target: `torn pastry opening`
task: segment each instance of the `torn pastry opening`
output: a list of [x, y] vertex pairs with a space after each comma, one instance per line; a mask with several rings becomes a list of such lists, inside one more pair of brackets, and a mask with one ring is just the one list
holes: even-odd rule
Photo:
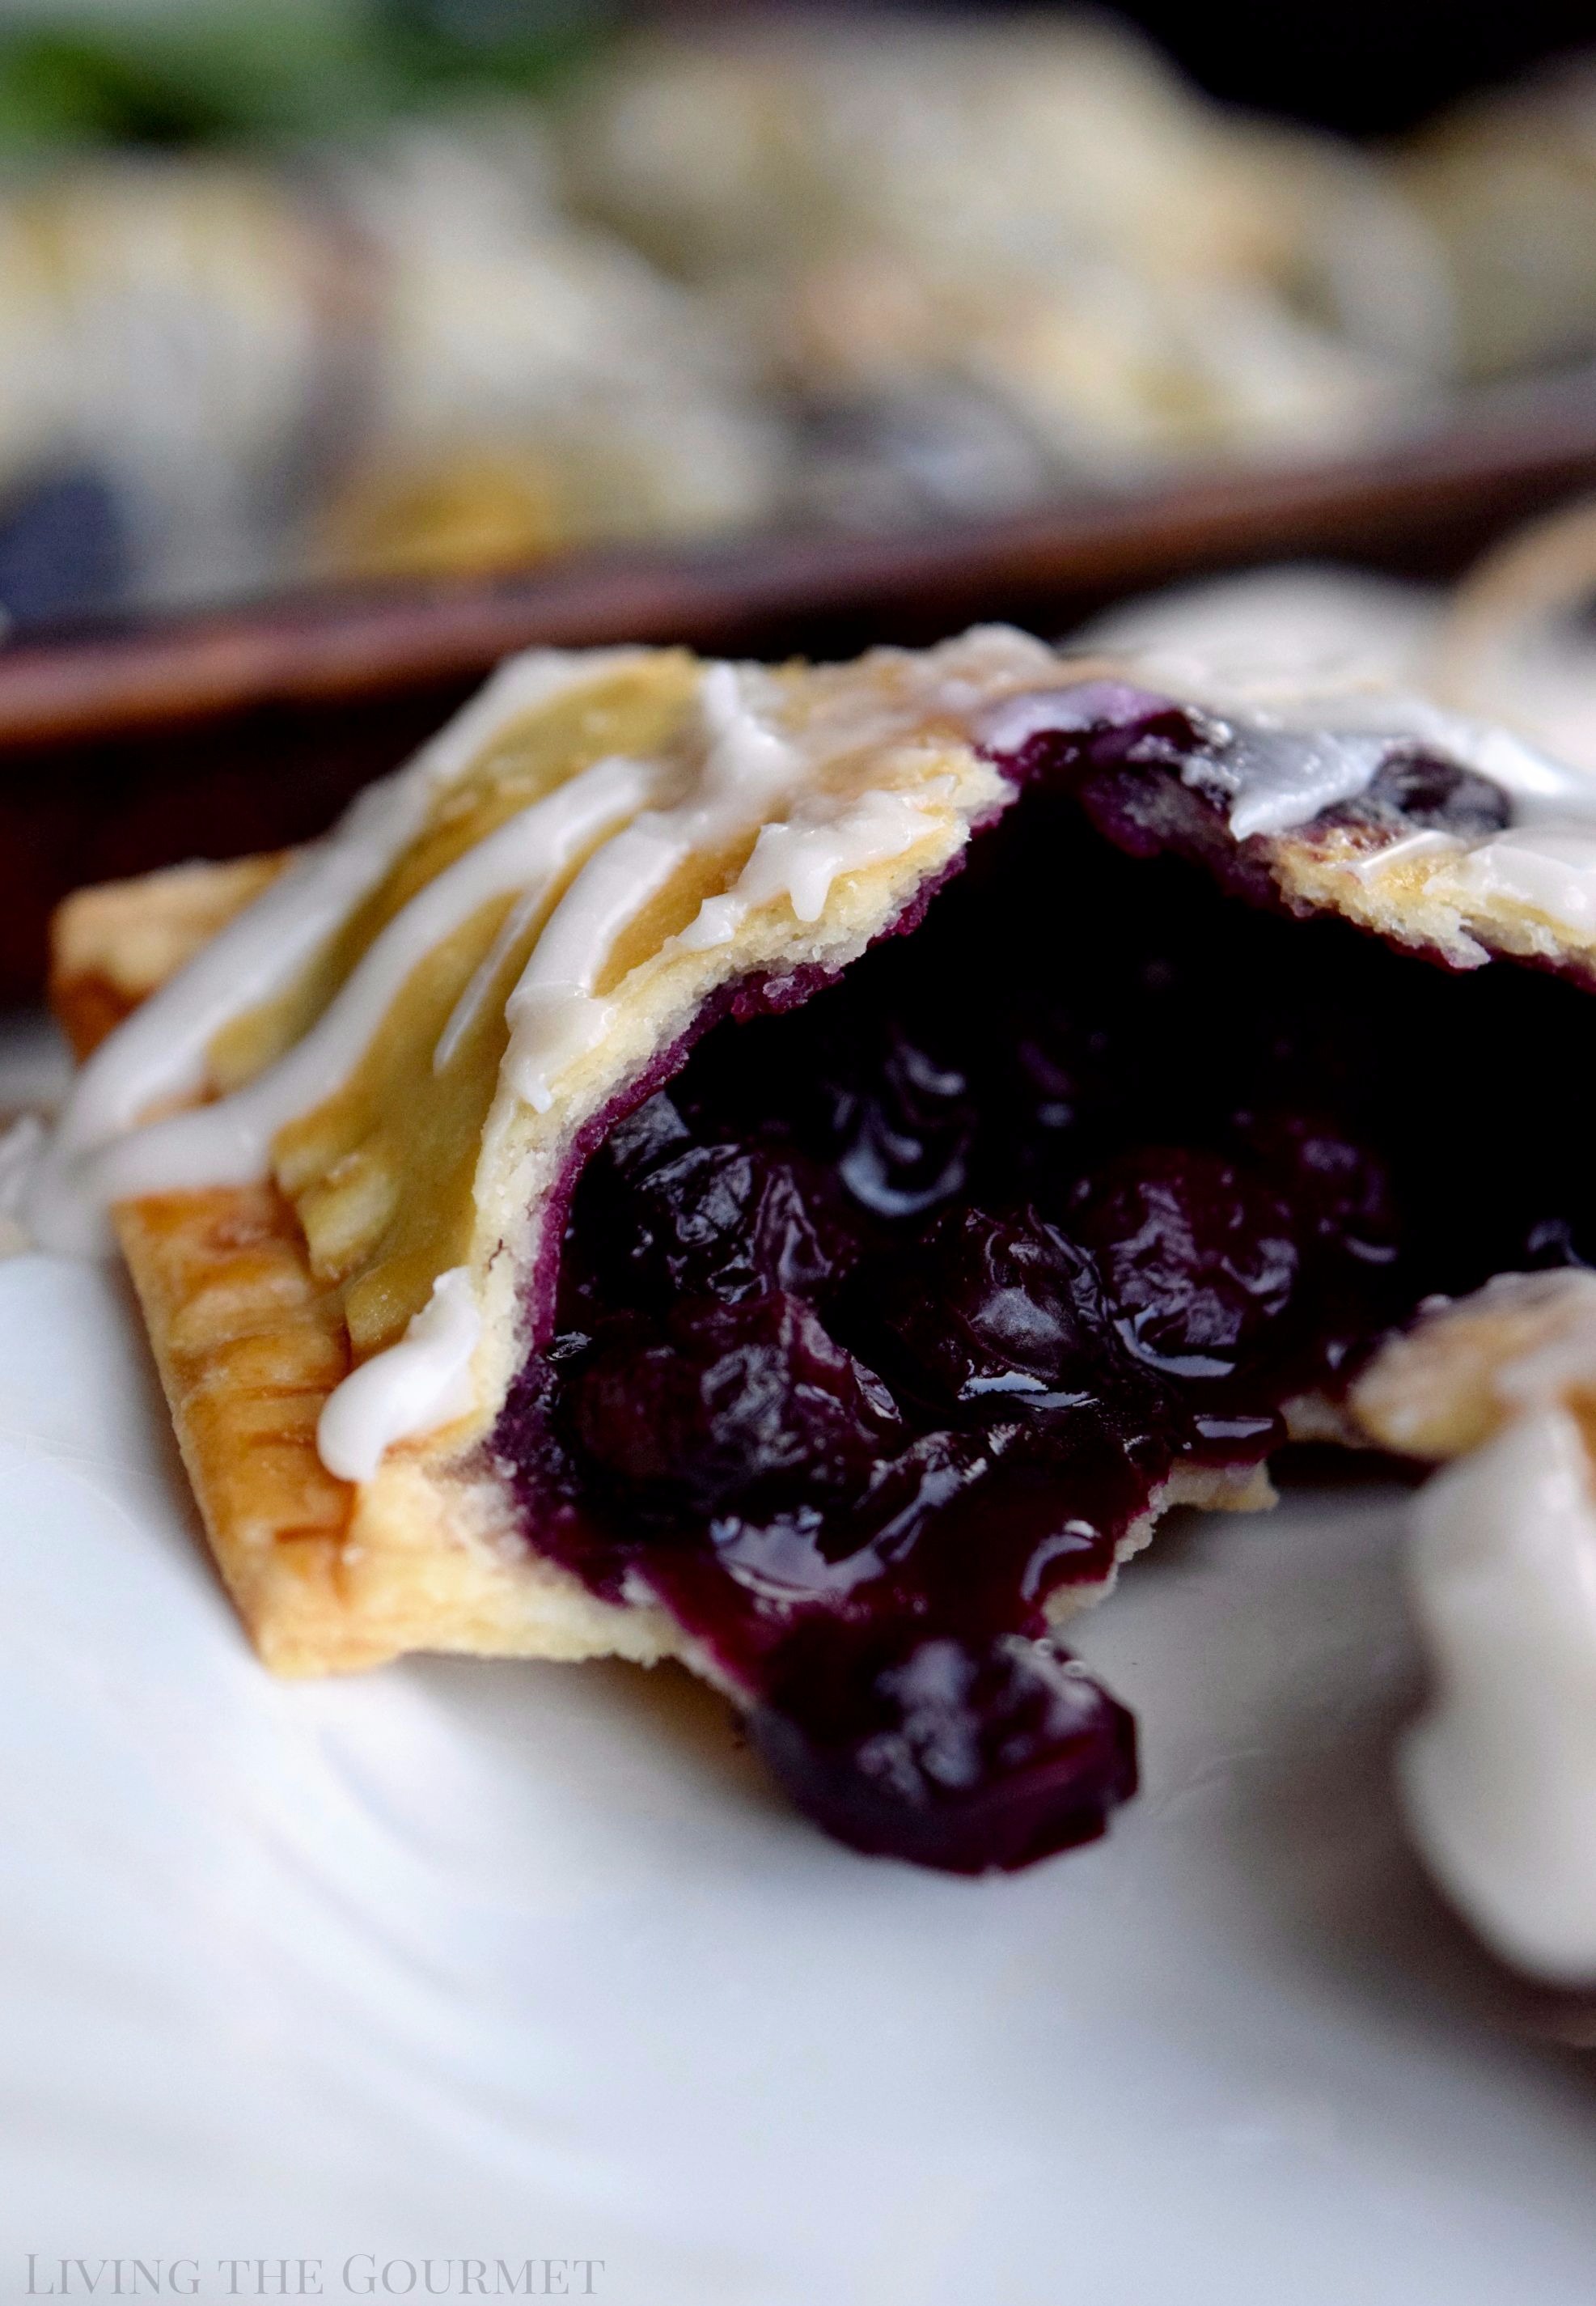
[[[1596, 1256], [1596, 1218], [1583, 1130], [1596, 1017], [1584, 989], [1546, 972], [1440, 968], [1335, 918], [1296, 919], [1233, 850], [1223, 880], [1190, 857], [1136, 851], [1202, 845], [1212, 808], [1172, 775], [1150, 779], [1144, 760], [1126, 764], [1127, 729], [1031, 739], [1025, 791], [907, 935], [885, 942], [789, 1014], [715, 1024], [666, 1084], [614, 1123], [576, 1181], [557, 1275], [530, 1312], [529, 1352], [490, 1446], [519, 1494], [531, 1538], [605, 1595], [658, 1597], [752, 1706], [754, 1738], [793, 1796], [844, 1839], [952, 1865], [1012, 1865], [1093, 1832], [1134, 1784], [1133, 1741], [1122, 1710], [1063, 1655], [1049, 1628], [1103, 1587], [1167, 1503], [1267, 1504], [1263, 1461], [1292, 1432], [1355, 1439], [1341, 1404], [1370, 1350], [1430, 1296], [1464, 1294], [1494, 1275]], [[1409, 828], [1476, 833], [1506, 822], [1506, 798], [1464, 769], [1408, 756], [1346, 822], [1404, 807]], [[1153, 737], [1191, 747], [1175, 708]]]
[[[1160, 694], [991, 633], [925, 656], [758, 674], [636, 651], [581, 681], [524, 671], [519, 720], [450, 732], [433, 783], [399, 781], [306, 860], [320, 933], [286, 876], [148, 1012], [70, 1116], [55, 1186], [114, 1200], [169, 1373], [202, 1323], [137, 1215], [272, 1179], [303, 1295], [348, 1355], [319, 1404], [321, 1460], [357, 1485], [327, 1575], [338, 1608], [361, 1594], [368, 1657], [437, 1645], [681, 1655], [738, 1699], [774, 1773], [811, 1816], [851, 1844], [964, 1872], [1016, 1866], [1096, 1833], [1136, 1784], [1133, 1724], [1058, 1637], [1171, 1504], [1267, 1505], [1268, 1455], [1291, 1435], [1361, 1438], [1348, 1390], [1379, 1345], [1434, 1297], [1596, 1255], [1583, 1140], [1596, 935], [1596, 840], [1567, 826], [1568, 781], [1512, 740], [1356, 696], [1329, 715]], [[225, 1317], [193, 1398], [256, 1333]], [[203, 1084], [212, 1101], [130, 1131], [115, 1124]]]

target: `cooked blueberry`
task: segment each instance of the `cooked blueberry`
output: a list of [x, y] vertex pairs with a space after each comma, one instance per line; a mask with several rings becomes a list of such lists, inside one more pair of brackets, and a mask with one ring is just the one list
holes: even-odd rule
[[875, 1216], [892, 1218], [917, 1216], [953, 1198], [965, 1183], [969, 1151], [977, 1123], [966, 1075], [900, 1033], [891, 1037], [873, 1088], [849, 1099], [841, 1122], [837, 1173], [852, 1197]]
[[1190, 1378], [1225, 1377], [1288, 1303], [1299, 1265], [1289, 1211], [1266, 1187], [1216, 1154], [1175, 1147], [1139, 1150], [1110, 1165], [1082, 1187], [1075, 1223], [1094, 1251], [1122, 1335], [1139, 1357], [1173, 1376]]
[[1118, 681], [1087, 682], [1056, 700], [1048, 726], [1010, 745], [995, 744], [988, 748], [1019, 783], [1052, 780], [1076, 769], [1113, 767], [1124, 764], [1179, 769], [1193, 756], [1210, 753], [1224, 738], [1222, 726], [1202, 713]]
[[671, 1149], [693, 1142], [692, 1132], [669, 1093], [658, 1092], [617, 1123], [610, 1132], [594, 1166], [596, 1172], [607, 1166], [625, 1178], [637, 1178]]
[[1395, 1254], [1397, 1229], [1387, 1166], [1378, 1156], [1325, 1116], [1286, 1110], [1244, 1117], [1241, 1133], [1289, 1210], [1293, 1227], [1299, 1240], [1313, 1237], [1370, 1263], [1386, 1262]]
[[583, 1368], [570, 1402], [573, 1431], [585, 1455], [611, 1482], [703, 1516], [737, 1499], [764, 1494], [808, 1495], [865, 1483], [896, 1422], [886, 1389], [831, 1338], [813, 1309], [798, 1297], [773, 1293], [737, 1304], [690, 1300], [674, 1311], [662, 1334], [644, 1328], [625, 1332]]
[[879, 1318], [901, 1366], [927, 1395], [951, 1404], [982, 1404], [998, 1412], [1042, 1397], [1054, 1403], [1090, 1398], [1119, 1356], [1092, 1260], [1064, 1234], [1028, 1209], [1006, 1218], [964, 1206], [938, 1218], [925, 1239], [902, 1253], [880, 1282]]
[[1096, 1402], [1077, 1411], [984, 1429], [989, 1457], [979, 1476], [946, 1499], [919, 1533], [909, 1567], [933, 1614], [956, 1623], [967, 1633], [998, 1633], [1028, 1624], [1059, 1587], [1098, 1584], [1113, 1571], [1119, 1539], [1143, 1508], [1149, 1483], [1167, 1468], [1167, 1456], [1150, 1420], [1124, 1416], [1121, 1405]]
[[905, 1634], [861, 1642], [823, 1627], [779, 1653], [768, 1694], [751, 1719], [753, 1743], [796, 1804], [838, 1839], [866, 1853], [894, 1856], [963, 1875], [1014, 1868], [1102, 1834], [1111, 1811], [1136, 1790], [1135, 1735], [1132, 1719], [1076, 1661], [1048, 1640], [1011, 1633], [975, 1644], [950, 1633]]
[[602, 1253], [608, 1265], [628, 1269], [625, 1285], [639, 1300], [664, 1304], [683, 1294], [712, 1295], [730, 1302], [772, 1290], [807, 1293], [824, 1288], [851, 1261], [851, 1244], [825, 1203], [834, 1198], [798, 1157], [733, 1142], [695, 1143], [684, 1129], [678, 1135], [656, 1117], [644, 1138], [636, 1128], [615, 1165], [626, 1190], [614, 1197]]
[[1367, 799], [1394, 808], [1407, 823], [1418, 828], [1445, 832], [1463, 837], [1478, 837], [1506, 828], [1512, 818], [1511, 799], [1500, 786], [1458, 764], [1421, 752], [1396, 752], [1383, 764], [1368, 790]]

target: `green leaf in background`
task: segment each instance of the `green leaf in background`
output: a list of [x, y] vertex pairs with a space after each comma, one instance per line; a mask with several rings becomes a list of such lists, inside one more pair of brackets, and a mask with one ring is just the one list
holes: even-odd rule
[[619, 0], [379, 0], [385, 47], [417, 96], [447, 85], [491, 85], [533, 90], [546, 87], [585, 59], [627, 13]]
[[37, 8], [0, 25], [0, 157], [64, 145], [131, 143], [170, 145], [329, 132], [477, 89], [536, 89], [585, 56], [619, 13], [603, 0], [219, 0], [219, 4], [108, 6]]

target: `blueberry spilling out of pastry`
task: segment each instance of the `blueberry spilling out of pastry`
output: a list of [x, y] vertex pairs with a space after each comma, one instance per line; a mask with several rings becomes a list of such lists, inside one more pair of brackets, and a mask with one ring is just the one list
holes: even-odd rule
[[[542, 1543], [604, 1593], [641, 1575], [755, 1700], [753, 1738], [797, 1799], [846, 1841], [960, 1867], [1011, 1865], [1094, 1833], [1134, 1786], [1133, 1739], [1123, 1710], [1061, 1653], [1049, 1622], [1074, 1589], [1098, 1592], [1163, 1489], [1233, 1494], [1286, 1435], [1292, 1405], [1337, 1396], [1373, 1345], [1432, 1293], [1464, 1294], [1502, 1268], [1596, 1257], [1596, 1195], [1574, 1153], [1583, 1093], [1566, 1060], [1596, 1027], [1575, 988], [1501, 972], [1452, 980], [1336, 922], [1300, 923], [1236, 903], [1184, 861], [1134, 861], [1086, 821], [1081, 798], [1126, 848], [1154, 829], [1197, 846], [1208, 802], [1119, 779], [1126, 743], [1114, 727], [1027, 747], [1032, 793], [986, 834], [910, 938], [885, 942], [789, 1015], [714, 1027], [670, 1083], [614, 1128], [581, 1175], [565, 1241], [550, 1346], [518, 1379], [492, 1445], [519, 1473]], [[1415, 757], [1382, 774], [1363, 815], [1418, 793], [1422, 822], [1501, 829], [1506, 797], [1464, 770]], [[1141, 756], [1198, 758], [1182, 715], [1159, 712], [1136, 735]], [[1502, 1050], [1483, 1113], [1475, 1051]], [[1523, 1136], [1524, 1105], [1539, 1111], [1550, 1149]]]
[[60, 1002], [81, 1042], [148, 993], [90, 1058], [34, 1201], [41, 1238], [89, 1246], [108, 1210], [131, 1262], [218, 1559], [262, 1654], [281, 1671], [338, 1670], [417, 1649], [684, 1659], [739, 1703], [755, 1745], [797, 1804], [844, 1842], [957, 1871], [1011, 1868], [1096, 1835], [1137, 1783], [1132, 1720], [1060, 1640], [1172, 1504], [1267, 1505], [1267, 1458], [1292, 1435], [1446, 1456], [1480, 1439], [1427, 1440], [1434, 1368], [1402, 1379], [1435, 1306], [1513, 1275], [1596, 1264], [1596, 1199], [1581, 1147], [1596, 1022], [1596, 814], [1577, 777], [1505, 734], [1379, 691], [1175, 695], [994, 628], [919, 655], [885, 651], [839, 668], [701, 666], [675, 651], [520, 659], [425, 753], [296, 861], [185, 871], [75, 900], [59, 929]]

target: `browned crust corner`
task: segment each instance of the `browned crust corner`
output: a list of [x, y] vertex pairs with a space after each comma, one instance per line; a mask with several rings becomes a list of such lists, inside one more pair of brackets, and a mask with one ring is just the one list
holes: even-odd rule
[[[322, 1403], [348, 1367], [348, 1345], [337, 1303], [315, 1286], [291, 1210], [273, 1187], [260, 1186], [158, 1197], [124, 1205], [115, 1218], [182, 1452], [218, 1570], [266, 1664], [286, 1673], [334, 1669], [329, 1630], [342, 1621], [338, 1569], [354, 1493], [321, 1467], [313, 1439]], [[81, 1059], [270, 882], [282, 859], [253, 858], [226, 865], [192, 865], [73, 894], [58, 910], [52, 925], [51, 1004]]]
[[[416, 1445], [390, 1451], [375, 1480], [358, 1488], [329, 1473], [317, 1453], [316, 1427], [327, 1397], [352, 1365], [340, 1297], [314, 1277], [295, 1213], [273, 1184], [156, 1196], [120, 1205], [115, 1217], [211, 1550], [246, 1630], [266, 1666], [286, 1677], [361, 1670], [418, 1650], [573, 1659], [615, 1653], [649, 1663], [677, 1645], [661, 1612], [599, 1602], [566, 1573], [529, 1555], [491, 1480]], [[55, 917], [52, 992], [56, 1012], [81, 1057], [269, 884], [284, 860], [265, 857], [218, 867], [190, 866], [75, 895]]]
[[423, 1444], [391, 1450], [375, 1481], [356, 1487], [328, 1473], [316, 1449], [316, 1425], [328, 1396], [351, 1366], [339, 1297], [313, 1278], [294, 1212], [272, 1185], [260, 1185], [150, 1198], [122, 1206], [116, 1218], [182, 1451], [219, 1571], [258, 1653], [273, 1672], [293, 1677], [363, 1670], [418, 1650], [570, 1659], [617, 1653], [649, 1663], [678, 1645], [660, 1612], [599, 1602], [565, 1572], [530, 1555], [496, 1486], [482, 1469], [435, 1458]]
[[51, 919], [50, 1004], [81, 1061], [137, 1005], [168, 979], [277, 875], [287, 861], [287, 851], [220, 863], [189, 863], [124, 882], [87, 887], [64, 899]]

